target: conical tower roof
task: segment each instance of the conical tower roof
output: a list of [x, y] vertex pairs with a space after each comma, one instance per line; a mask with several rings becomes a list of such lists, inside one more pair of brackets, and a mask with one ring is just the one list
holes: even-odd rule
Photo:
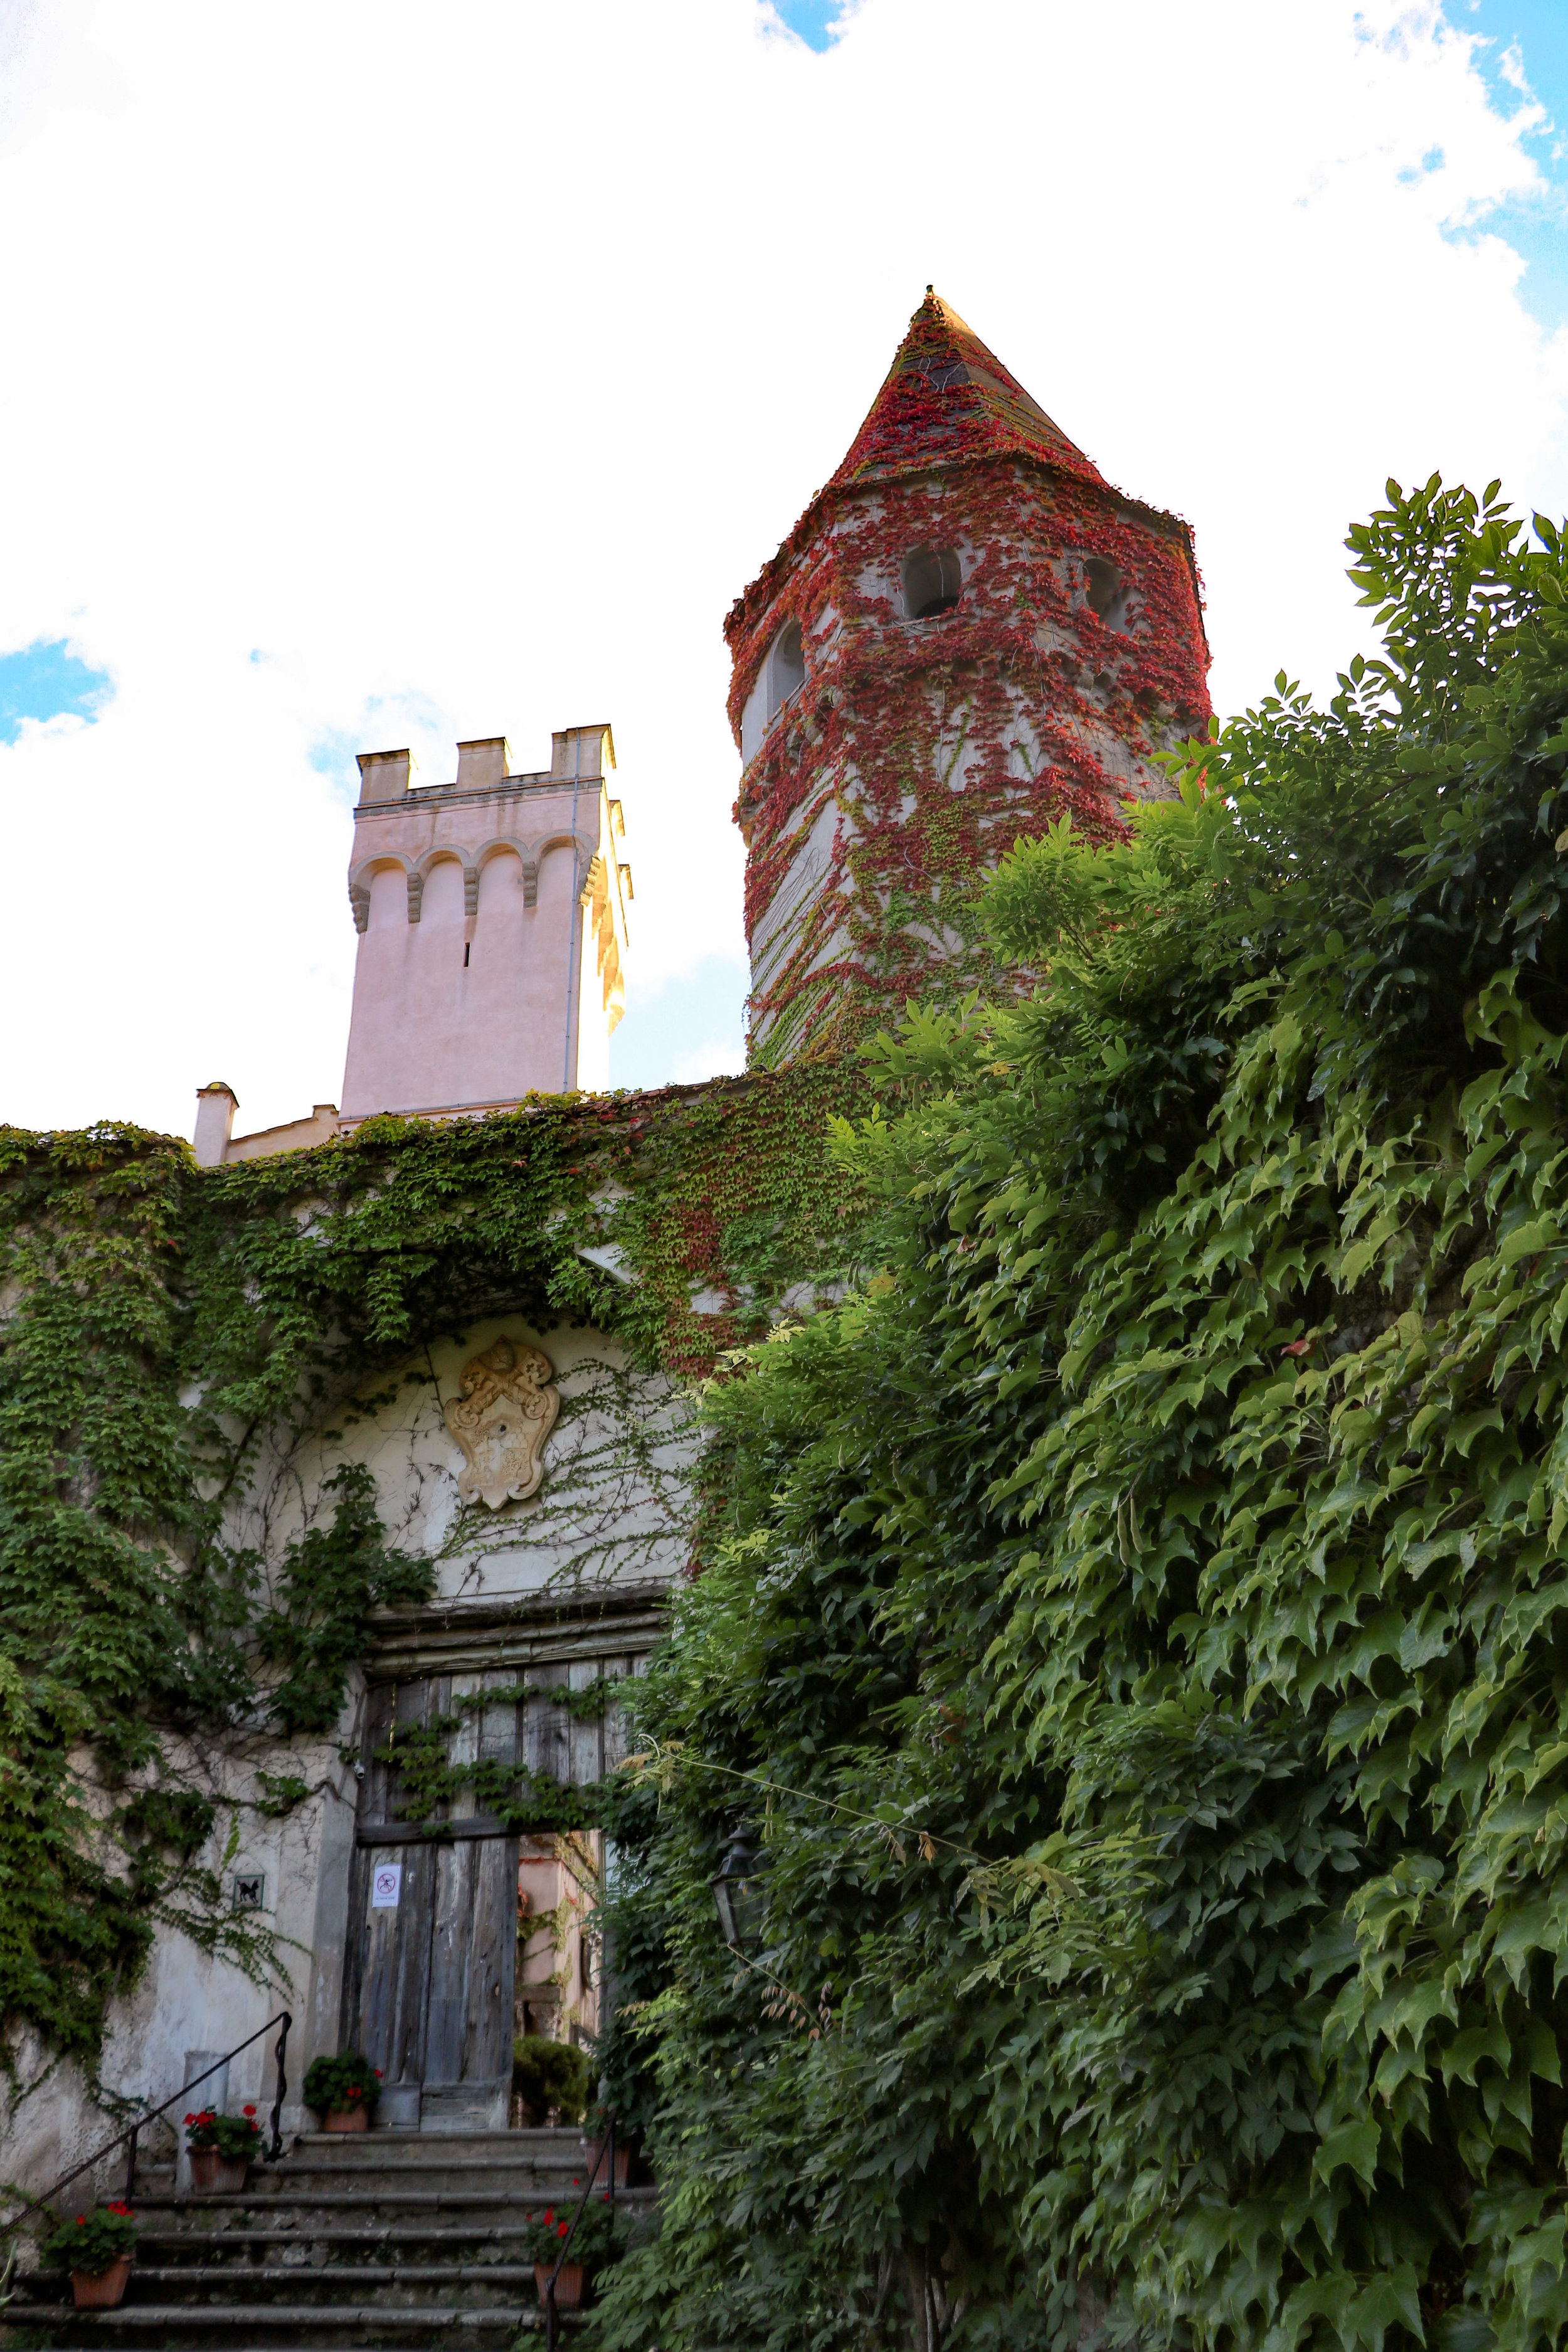
[[950, 305], [928, 288], [925, 299], [914, 314], [882, 387], [844, 460], [826, 487], [831, 490], [967, 459], [1014, 456], [1029, 458], [1103, 487], [1100, 474]]

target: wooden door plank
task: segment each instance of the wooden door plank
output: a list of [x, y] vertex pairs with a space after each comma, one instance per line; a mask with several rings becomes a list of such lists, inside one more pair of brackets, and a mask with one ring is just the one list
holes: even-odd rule
[[529, 1700], [525, 1731], [526, 1762], [531, 1771], [562, 1783], [568, 1782], [570, 1769], [568, 1720], [564, 1706], [551, 1694], [567, 1687], [568, 1668], [564, 1663], [552, 1663], [531, 1671], [529, 1679], [533, 1694]]
[[[624, 1711], [613, 1699], [606, 1706], [604, 1726], [603, 1769], [606, 1777], [617, 1770], [631, 1749]], [[605, 1660], [603, 1669], [606, 1680], [620, 1681], [629, 1673], [630, 1662], [625, 1658]]]
[[477, 1841], [433, 1850], [435, 1892], [427, 2013], [426, 2054], [427, 2079], [433, 2084], [448, 2084], [460, 2081], [471, 1947], [473, 1858], [483, 1850]]
[[392, 2066], [386, 2079], [408, 2083], [423, 2082], [426, 2070], [426, 2000], [431, 1961], [431, 1923], [434, 1897], [434, 1856], [429, 1846], [417, 1844], [403, 1849], [403, 1880], [399, 1907], [390, 1916], [398, 1921], [392, 2028]]
[[[448, 1679], [448, 1701], [446, 1712], [457, 1718], [447, 1741], [447, 1758], [453, 1768], [469, 1766], [478, 1761], [481, 1729], [480, 1709], [462, 1705], [463, 1700], [481, 1695], [484, 1678], [477, 1672], [452, 1675]], [[447, 1811], [453, 1821], [471, 1818], [477, 1810], [475, 1793], [471, 1784], [457, 1790]]]
[[[602, 1714], [589, 1718], [570, 1717], [568, 1730], [570, 1782], [574, 1787], [584, 1787], [599, 1781], [604, 1772], [604, 1722]], [[591, 1660], [571, 1662], [568, 1667], [568, 1686], [574, 1693], [588, 1690], [600, 1681], [598, 1662]]]
[[467, 1993], [462, 2073], [464, 2080], [489, 2083], [510, 2073], [511, 2013], [517, 1935], [517, 1841], [510, 1838], [471, 1846], [470, 1916], [472, 1929]]

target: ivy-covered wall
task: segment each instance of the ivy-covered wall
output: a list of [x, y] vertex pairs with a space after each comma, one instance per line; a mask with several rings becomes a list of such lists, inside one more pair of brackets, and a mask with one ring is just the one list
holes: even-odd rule
[[[677, 1573], [689, 1552], [687, 1381], [801, 1301], [804, 1274], [829, 1283], [853, 1264], [858, 1196], [824, 1150], [828, 1118], [865, 1097], [856, 1068], [826, 1063], [803, 1071], [638, 1096], [538, 1097], [515, 1113], [440, 1125], [383, 1118], [318, 1150], [199, 1171], [184, 1143], [111, 1122], [74, 1136], [0, 1132], [0, 1999], [13, 2124], [0, 2173], [51, 2168], [85, 2119], [27, 2095], [62, 2058], [99, 2096], [162, 2088], [187, 2046], [221, 2046], [221, 2018], [252, 2014], [267, 1985], [301, 1990], [320, 1886], [352, 1824], [353, 1692], [377, 1612], [550, 1589], [571, 1594], [615, 1574], [647, 1582]], [[563, 1396], [539, 1495], [497, 1514], [458, 1502], [440, 1409], [466, 1357], [502, 1329], [547, 1342]], [[235, 1864], [266, 1868], [279, 1896], [260, 1916], [229, 1907]], [[170, 1969], [212, 2013], [204, 2030], [169, 2000]]]
[[[1013, 983], [985, 937], [976, 898], [981, 878], [1015, 843], [1068, 814], [1090, 840], [1121, 838], [1124, 799], [1163, 789], [1157, 756], [1208, 723], [1207, 660], [1191, 535], [1184, 524], [1113, 489], [950, 308], [929, 292], [844, 463], [726, 619], [733, 667], [729, 712], [738, 742], [748, 748], [743, 717], [785, 628], [799, 626], [805, 677], [748, 761], [734, 811], [748, 841], [745, 914], [752, 957], [752, 1057], [772, 1068], [900, 1016], [907, 1000]], [[904, 562], [920, 549], [947, 551], [959, 573], [951, 609], [909, 612]]]

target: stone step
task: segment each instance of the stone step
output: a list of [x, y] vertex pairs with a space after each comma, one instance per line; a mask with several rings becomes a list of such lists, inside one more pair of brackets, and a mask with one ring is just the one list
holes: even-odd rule
[[[177, 2192], [173, 2164], [143, 2167], [133, 2197], [142, 2232], [125, 2301], [115, 2312], [77, 2312], [64, 2274], [34, 2274], [19, 2283], [28, 2299], [0, 2309], [0, 2345], [16, 2343], [16, 2331], [39, 2327], [60, 2352], [108, 2341], [133, 2352], [303, 2352], [314, 2345], [338, 2352], [419, 2352], [426, 2346], [463, 2344], [473, 2352], [509, 2352], [519, 2332], [543, 2325], [521, 2232], [528, 2215], [546, 2205], [572, 2212], [589, 2175], [588, 2153], [575, 2130], [518, 2133], [302, 2135], [278, 2164], [258, 2168], [244, 2191], [218, 2197]], [[629, 2213], [656, 2205], [657, 2190], [617, 2189]], [[562, 2312], [563, 2326], [578, 2326], [582, 2315]]]
[[[17, 2329], [47, 2329], [55, 2352], [71, 2352], [72, 2346], [110, 2341], [132, 2352], [207, 2352], [219, 2344], [228, 2352], [242, 2345], [250, 2352], [303, 2352], [312, 2343], [334, 2352], [367, 2352], [367, 2347], [397, 2347], [397, 2352], [426, 2352], [426, 2347], [461, 2344], [470, 2352], [508, 2352], [520, 2330], [542, 2327], [542, 2314], [536, 2301], [528, 2308], [471, 2309], [447, 2304], [389, 2307], [343, 2305], [122, 2305], [112, 2311], [79, 2311], [57, 2305], [11, 2305], [4, 2312], [5, 2336]], [[581, 2324], [584, 2314], [563, 2312], [558, 2315], [566, 2328]]]
[[[167, 2299], [184, 2290], [186, 2302], [203, 2296], [230, 2297], [240, 2286], [251, 2297], [295, 2296], [307, 2290], [332, 2302], [343, 2296], [363, 2297], [374, 2289], [395, 2291], [413, 2285], [470, 2289], [483, 2296], [486, 2308], [502, 2294], [510, 2308], [533, 2293], [534, 2278], [532, 2263], [289, 2263], [157, 2266], [136, 2262], [127, 2288], [127, 2305]], [[69, 2300], [69, 2279], [60, 2276], [58, 2300]]]
[[[382, 2306], [367, 2305], [277, 2304], [259, 2309], [251, 2303], [142, 2305], [128, 2302], [110, 2311], [68, 2311], [71, 2326], [93, 2330], [185, 2330], [244, 2326], [255, 2330], [305, 2326], [320, 2328], [374, 2327], [384, 2332], [453, 2327], [477, 2331], [513, 2330], [520, 2323], [516, 2308], [470, 2307], [447, 2303], [432, 2305]], [[10, 2304], [4, 2312], [5, 2326], [58, 2325], [63, 2315], [59, 2303]]]
[[[248, 2228], [242, 2226], [218, 2226], [204, 2231], [142, 2228], [138, 2256], [151, 2247], [166, 2248], [178, 2252], [226, 2252], [233, 2249], [331, 2245], [373, 2250], [391, 2246], [452, 2245], [517, 2242], [523, 2234], [527, 2215], [521, 2210], [463, 2226], [399, 2222], [377, 2228], [335, 2228], [315, 2221], [303, 2228]], [[636, 2212], [652, 2210], [658, 2193], [651, 2189], [621, 2191], [616, 2203]]]
[[[48, 2352], [89, 2352], [93, 2346], [117, 2342], [124, 2352], [137, 2352], [124, 2341], [124, 2333], [111, 2336], [105, 2324], [115, 2318], [115, 2312], [70, 2312], [70, 2318], [83, 2329], [97, 2328], [97, 2333], [85, 2333], [80, 2343], [60, 2343], [54, 2339]], [[294, 2332], [286, 2352], [348, 2352], [342, 2336], [301, 2336]], [[372, 2334], [352, 2352], [415, 2352], [406, 2336], [395, 2346]], [[255, 2338], [245, 2346], [225, 2339], [223, 2352], [280, 2352], [277, 2338]], [[511, 2324], [517, 2333], [542, 2333], [546, 2315], [540, 2310], [531, 2310]], [[556, 2312], [563, 2336], [568, 2328], [588, 2327], [588, 2312]], [[447, 2336], [447, 2343], [461, 2343], [464, 2352], [470, 2352], [470, 2338]], [[185, 2352], [203, 2352], [199, 2342], [185, 2347]], [[46, 2326], [62, 2326], [55, 2314]], [[181, 2312], [181, 2319], [188, 2319], [188, 2312]]]
[[350, 2183], [326, 2179], [314, 2173], [290, 2173], [259, 2189], [253, 2184], [233, 2193], [192, 2195], [151, 2189], [139, 2183], [131, 2200], [138, 2212], [177, 2213], [186, 2219], [247, 2208], [268, 2219], [288, 2207], [302, 2205], [308, 2210], [341, 2202], [352, 2210], [363, 2209], [369, 2201], [387, 2201], [395, 2207], [443, 2202], [509, 2204], [521, 2210], [547, 2202], [573, 2201], [583, 2193], [584, 2179], [578, 2175], [520, 2179], [478, 2169], [472, 2171], [362, 2175]]

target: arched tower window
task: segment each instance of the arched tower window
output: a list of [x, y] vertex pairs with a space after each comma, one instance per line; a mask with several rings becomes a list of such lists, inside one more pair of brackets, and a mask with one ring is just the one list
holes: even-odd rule
[[924, 545], [909, 553], [903, 562], [903, 588], [905, 617], [919, 621], [948, 612], [957, 604], [962, 587], [962, 574], [957, 554], [952, 550], [937, 551]]
[[805, 681], [805, 667], [801, 627], [798, 622], [790, 622], [776, 640], [769, 657], [768, 717], [770, 720]]
[[1121, 568], [1109, 559], [1095, 557], [1088, 560], [1084, 566], [1086, 599], [1090, 608], [1107, 626], [1118, 631], [1125, 631], [1128, 611], [1128, 589]]

